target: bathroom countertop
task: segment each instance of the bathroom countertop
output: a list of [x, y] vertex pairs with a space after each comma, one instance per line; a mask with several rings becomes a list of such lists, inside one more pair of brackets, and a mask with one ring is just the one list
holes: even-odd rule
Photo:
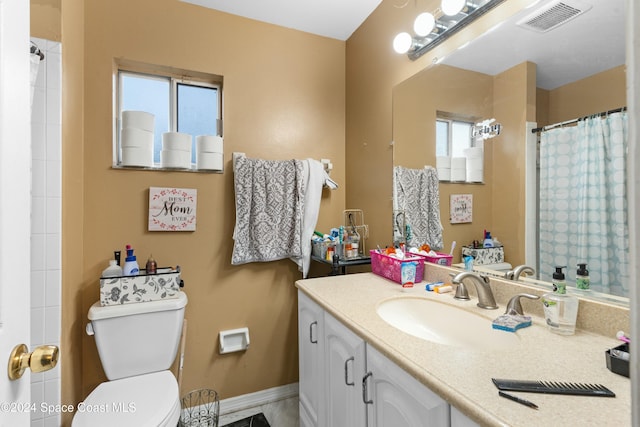
[[[371, 273], [361, 273], [342, 276], [301, 280], [295, 282], [298, 288], [367, 342], [467, 416], [481, 425], [492, 426], [631, 425], [630, 379], [608, 371], [604, 351], [622, 344], [614, 338], [579, 329], [573, 336], [561, 336], [548, 331], [543, 318], [533, 316], [533, 326], [516, 331], [521, 343], [504, 350], [476, 350], [433, 343], [407, 334], [389, 325], [376, 314], [378, 303], [391, 298], [413, 296], [428, 298], [461, 307], [492, 320], [504, 313], [504, 304], [499, 299], [500, 310], [484, 310], [477, 307], [475, 297], [466, 302], [454, 300], [453, 293], [439, 294], [424, 291], [425, 282], [418, 284], [411, 291], [405, 291], [397, 284]], [[535, 410], [498, 396], [498, 390], [492, 382], [492, 378], [602, 384], [616, 394], [616, 398], [559, 395], [512, 392], [514, 394], [536, 403], [540, 409]]]

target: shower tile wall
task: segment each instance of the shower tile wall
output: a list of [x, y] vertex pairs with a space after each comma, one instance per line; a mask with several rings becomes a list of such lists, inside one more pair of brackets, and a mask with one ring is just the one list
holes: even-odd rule
[[[32, 197], [31, 220], [31, 336], [30, 349], [43, 344], [60, 345], [61, 289], [61, 43], [32, 38], [45, 55], [45, 59], [41, 62], [34, 92], [32, 108]], [[60, 413], [41, 411], [41, 404], [52, 405], [60, 405], [60, 364], [65, 362], [61, 360], [58, 365], [50, 371], [38, 374], [31, 374], [31, 395], [36, 411], [31, 413], [31, 426], [60, 426]]]

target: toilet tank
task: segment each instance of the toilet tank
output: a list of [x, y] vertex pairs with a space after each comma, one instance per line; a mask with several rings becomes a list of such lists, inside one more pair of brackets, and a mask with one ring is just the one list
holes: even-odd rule
[[126, 304], [113, 306], [101, 306], [98, 301], [89, 310], [88, 317], [91, 323], [86, 327], [89, 334], [93, 333], [103, 369], [108, 379], [112, 380], [170, 369], [175, 359], [179, 345], [187, 297], [183, 292], [179, 292], [178, 298], [174, 298], [148, 302]]

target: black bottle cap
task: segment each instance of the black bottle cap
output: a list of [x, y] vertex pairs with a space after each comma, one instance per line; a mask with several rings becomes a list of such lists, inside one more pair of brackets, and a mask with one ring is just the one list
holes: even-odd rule
[[577, 275], [586, 276], [588, 276], [589, 273], [587, 269], [586, 268], [587, 264], [585, 263], [578, 263], [577, 266], [579, 267], [577, 271]]
[[556, 280], [565, 280], [565, 276], [563, 273], [562, 269], [567, 267], [565, 266], [557, 266], [555, 267], [556, 271], [553, 274], [553, 279]]

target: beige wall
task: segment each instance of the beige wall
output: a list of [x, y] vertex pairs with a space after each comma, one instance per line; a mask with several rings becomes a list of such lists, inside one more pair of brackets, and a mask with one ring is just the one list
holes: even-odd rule
[[[151, 252], [161, 265], [181, 265], [190, 301], [185, 315], [189, 322], [182, 391], [203, 387], [216, 388], [223, 399], [297, 381], [297, 320], [294, 281], [301, 277], [294, 263], [287, 260], [234, 267], [230, 265], [235, 209], [230, 160], [232, 151], [243, 151], [249, 156], [269, 159], [330, 158], [335, 168], [331, 175], [340, 185], [340, 190], [323, 192], [318, 230], [326, 230], [340, 223], [345, 205], [345, 42], [334, 40], [257, 22], [171, 0], [91, 2], [64, 0], [58, 5], [33, 2], [32, 36], [63, 40], [63, 218], [62, 397], [64, 403], [76, 403], [85, 397], [104, 378], [93, 339], [83, 334], [88, 309], [98, 298], [98, 276], [115, 250], [132, 243], [142, 263]], [[112, 70], [115, 58], [145, 62], [224, 76], [225, 174], [111, 170], [112, 122]], [[188, 233], [154, 233], [146, 232], [148, 189], [151, 185], [198, 189], [198, 231]], [[247, 352], [220, 356], [217, 348], [218, 331], [245, 326], [250, 327], [251, 347]], [[313, 265], [311, 275], [325, 275], [326, 268]], [[59, 17], [39, 12], [54, 8]]]
[[561, 122], [626, 106], [626, 67], [622, 65], [588, 77], [552, 90], [547, 91], [539, 90], [538, 93], [543, 92], [543, 98], [538, 101], [538, 108], [545, 113], [538, 113], [538, 126], [544, 126]]
[[31, 36], [58, 42], [62, 40], [61, 25], [61, 4], [62, 0], [30, 0], [30, 28]]
[[[340, 190], [324, 194], [318, 228], [325, 229], [340, 222], [344, 203], [344, 93], [344, 42], [333, 40], [257, 22], [172, 0], [140, 1], [119, 0], [107, 2], [89, 2], [85, 4], [85, 64], [84, 247], [83, 282], [76, 284], [85, 312], [98, 298], [97, 278], [114, 251], [132, 243], [142, 263], [152, 252], [159, 265], [181, 265], [189, 301], [186, 312], [188, 330], [184, 368], [183, 391], [205, 387], [214, 388], [225, 398], [298, 381], [296, 292], [292, 282], [301, 277], [291, 260], [230, 266], [235, 212], [231, 155], [233, 151], [244, 152], [249, 156], [269, 159], [330, 158], [334, 165], [333, 178], [342, 185]], [[225, 174], [111, 170], [112, 134], [112, 67], [115, 57], [224, 76]], [[198, 193], [196, 232], [146, 232], [148, 189], [151, 185], [196, 189]], [[251, 344], [248, 352], [218, 355], [218, 331], [246, 326], [250, 328]], [[83, 339], [83, 395], [104, 379], [92, 337]]]

